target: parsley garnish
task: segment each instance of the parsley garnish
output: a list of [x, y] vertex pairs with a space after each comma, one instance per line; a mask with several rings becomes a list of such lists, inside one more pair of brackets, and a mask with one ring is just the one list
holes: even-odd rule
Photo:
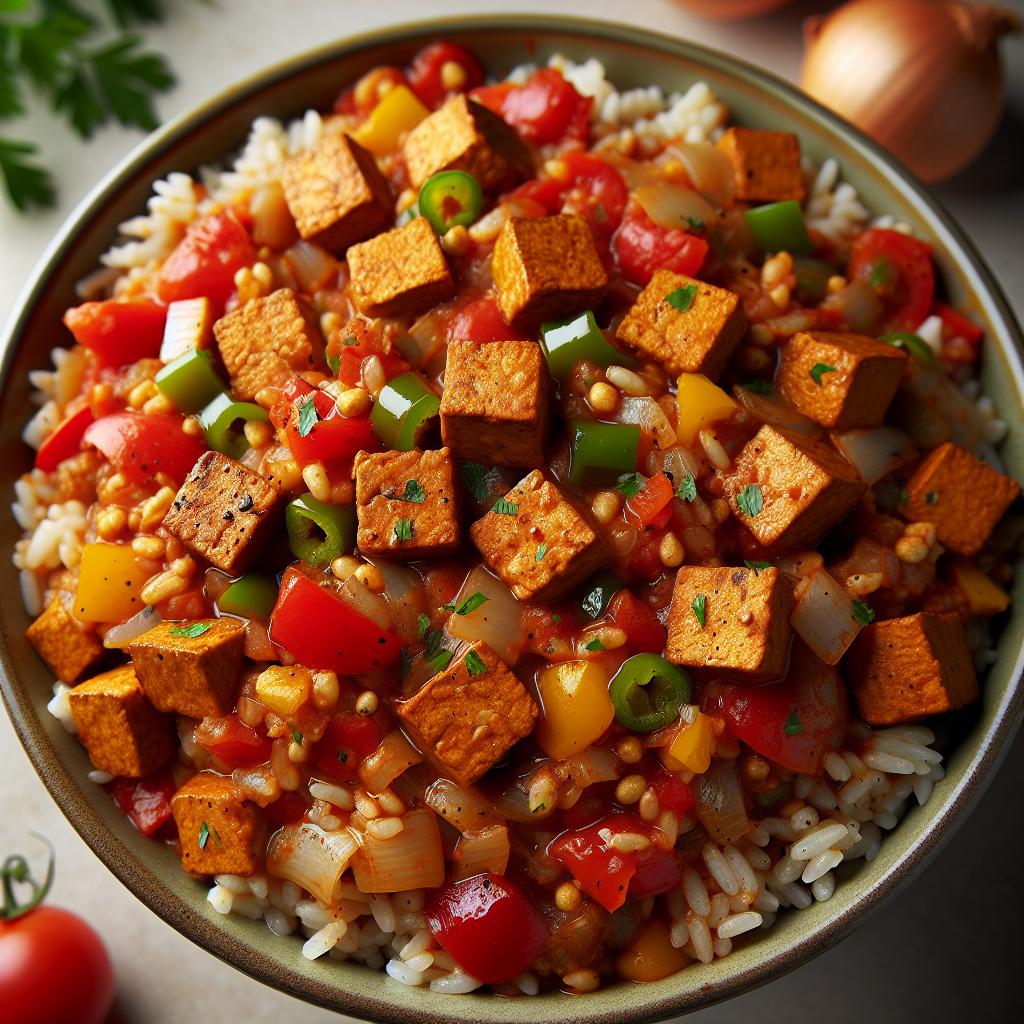
[[340, 355], [326, 355], [326, 361], [329, 368], [336, 378], [340, 370]]
[[706, 595], [702, 593], [695, 596], [691, 603], [691, 609], [701, 628], [704, 628], [706, 624]]
[[199, 637], [212, 628], [213, 623], [192, 623], [185, 626], [176, 627], [169, 630], [169, 635], [177, 637], [193, 639]]
[[313, 396], [307, 396], [299, 407], [299, 413], [298, 432], [301, 437], [305, 437], [309, 435], [319, 418]]
[[538, 547], [535, 556], [535, 561], [539, 562], [543, 559], [546, 554], [548, 549], [546, 543], [541, 543]]
[[341, 763], [347, 763], [348, 759], [348, 755], [346, 751], [342, 750], [338, 750], [337, 755], [337, 760]]
[[755, 570], [755, 576], [760, 569], [772, 568], [772, 563], [765, 561], [760, 561], [744, 560], [745, 567]]
[[939, 500], [939, 494], [935, 491], [927, 491], [925, 497], [926, 503], [929, 505], [936, 505]]
[[741, 489], [737, 495], [737, 504], [741, 512], [752, 518], [757, 516], [763, 508], [763, 495], [759, 486], [755, 484], [750, 484]]
[[442, 671], [449, 665], [453, 657], [452, 651], [447, 650], [439, 650], [429, 658], [429, 665], [435, 673]]
[[692, 306], [697, 295], [698, 288], [696, 284], [689, 284], [674, 290], [666, 296], [665, 301], [679, 311], [684, 312], [688, 311]]
[[852, 603], [854, 617], [859, 624], [866, 626], [873, 622], [876, 618], [876, 614], [867, 603], [859, 600], [854, 600]]
[[605, 649], [600, 639], [595, 637], [584, 644], [584, 649], [590, 652], [597, 652], [602, 651]]
[[204, 820], [201, 825], [200, 831], [198, 837], [198, 845], [201, 850], [205, 849], [210, 835], [210, 830], [206, 821]]
[[342, 345], [346, 347], [350, 347], [358, 345], [358, 340], [353, 336], [348, 336], [343, 339]]
[[888, 283], [890, 276], [890, 263], [884, 258], [877, 261], [873, 266], [870, 273], [870, 283], [873, 288], [880, 288]]
[[685, 218], [688, 227], [695, 231], [703, 231], [705, 227], [705, 222], [699, 218], [688, 215]]
[[488, 601], [490, 599], [480, 592], [475, 592], [459, 604], [454, 610], [457, 615], [464, 616], [468, 615]]
[[562, 621], [560, 614], [553, 614], [551, 617], [551, 622], [556, 625]]
[[493, 505], [491, 511], [497, 514], [508, 515], [517, 515], [519, 510], [519, 505], [508, 501], [504, 498], [500, 498]]
[[818, 386], [822, 386], [822, 378], [824, 374], [837, 371], [837, 367], [819, 362], [814, 365], [809, 372], [811, 377]]
[[417, 626], [418, 636], [421, 640], [426, 636], [430, 628], [431, 619], [426, 613], [420, 613], [417, 618]]
[[798, 709], [794, 705], [784, 725], [783, 731], [786, 736], [791, 736], [799, 734], [804, 731], [804, 726], [798, 715]]
[[636, 496], [644, 487], [646, 480], [639, 474], [635, 472], [620, 476], [614, 488], [624, 495], [628, 499]]
[[418, 481], [414, 479], [410, 479], [406, 483], [404, 491], [402, 495], [396, 496], [398, 500], [405, 502], [419, 504], [425, 502], [425, 493]]
[[488, 671], [487, 666], [481, 657], [474, 651], [470, 650], [467, 654], [465, 660], [466, 667], [470, 675], [473, 676], [484, 674]]
[[676, 497], [691, 502], [695, 500], [697, 496], [697, 490], [694, 476], [690, 473], [686, 473], [682, 480], [679, 487], [675, 493]]
[[461, 473], [464, 484], [477, 501], [484, 501], [488, 495], [488, 488], [486, 483], [484, 467], [477, 463], [471, 463], [462, 464]]
[[396, 523], [394, 527], [394, 538], [400, 542], [411, 540], [413, 536], [413, 525], [412, 520], [405, 518], [401, 518]]
[[742, 385], [747, 390], [756, 394], [771, 394], [773, 389], [771, 382], [762, 378], [754, 378]]
[[902, 507], [907, 505], [909, 501], [909, 494], [905, 488], [900, 488], [897, 497], [897, 502], [898, 506]]
[[303, 742], [303, 734], [300, 730], [296, 729], [291, 732], [292, 740], [297, 744], [301, 746]]

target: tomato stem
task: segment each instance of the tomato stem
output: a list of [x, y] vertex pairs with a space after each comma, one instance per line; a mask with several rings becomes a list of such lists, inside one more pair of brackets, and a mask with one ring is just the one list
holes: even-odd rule
[[[45, 876], [42, 882], [37, 882], [27, 861], [21, 854], [15, 854], [7, 857], [0, 868], [0, 879], [2, 879], [3, 904], [0, 908], [0, 920], [12, 921], [29, 913], [42, 903], [49, 892], [53, 882], [55, 867], [55, 854], [52, 844], [44, 837], [36, 833], [30, 833], [45, 844], [50, 852]], [[14, 890], [15, 884], [30, 886], [31, 892], [29, 900], [21, 904]]]

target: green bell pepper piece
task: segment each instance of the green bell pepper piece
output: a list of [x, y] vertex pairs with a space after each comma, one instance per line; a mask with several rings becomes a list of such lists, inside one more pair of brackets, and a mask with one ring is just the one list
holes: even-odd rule
[[249, 573], [238, 579], [227, 588], [216, 603], [221, 612], [245, 618], [268, 621], [280, 591], [274, 576], [261, 573]]
[[224, 385], [214, 367], [211, 355], [203, 350], [197, 349], [186, 353], [164, 366], [155, 377], [155, 384], [180, 412], [187, 415], [197, 412], [212, 401], [223, 390]]
[[810, 253], [813, 247], [810, 240], [799, 203], [791, 200], [751, 208], [745, 212], [745, 219], [759, 250], [765, 255], [785, 251], [793, 255]]
[[317, 568], [324, 568], [340, 555], [351, 552], [355, 544], [356, 524], [354, 507], [350, 505], [333, 505], [320, 501], [308, 493], [294, 499], [286, 506], [285, 519], [291, 551], [298, 559]]
[[370, 414], [370, 423], [379, 438], [390, 449], [406, 451], [414, 449], [430, 425], [430, 420], [438, 414], [440, 407], [440, 399], [430, 391], [416, 374], [409, 372], [389, 381], [381, 391]]
[[901, 348], [916, 359], [923, 365], [934, 370], [938, 367], [938, 360], [932, 348], [918, 335], [907, 332], [897, 332], [884, 335], [879, 340], [894, 347]]
[[690, 702], [692, 690], [690, 676], [683, 670], [657, 655], [648, 653], [635, 655], [625, 661], [609, 682], [609, 694], [615, 709], [615, 716], [619, 723], [631, 731], [649, 733], [669, 724], [675, 720], [682, 705]]
[[241, 458], [248, 449], [249, 445], [238, 425], [240, 421], [244, 422], [253, 421], [265, 422], [269, 419], [267, 411], [256, 404], [236, 401], [227, 393], [221, 393], [199, 412], [198, 417], [209, 447], [235, 459]]
[[604, 615], [613, 597], [624, 585], [623, 581], [617, 574], [610, 570], [606, 570], [594, 576], [584, 587], [580, 601], [580, 608], [584, 615], [594, 621]]
[[587, 486], [598, 486], [615, 481], [621, 474], [635, 471], [637, 467], [638, 450], [641, 432], [640, 426], [635, 424], [617, 424], [573, 419], [570, 423], [570, 462], [569, 479], [572, 484]]
[[483, 209], [483, 195], [481, 187], [477, 180], [467, 172], [459, 170], [446, 170], [432, 175], [421, 186], [417, 203], [420, 215], [424, 216], [438, 235], [443, 235], [452, 228], [458, 226], [468, 227], [478, 219]]
[[634, 361], [631, 357], [615, 349], [606, 339], [598, 327], [594, 313], [589, 310], [568, 320], [543, 324], [541, 330], [541, 345], [547, 360], [550, 373], [557, 378], [566, 378], [581, 360], [588, 360], [604, 368], [612, 364], [631, 365]]

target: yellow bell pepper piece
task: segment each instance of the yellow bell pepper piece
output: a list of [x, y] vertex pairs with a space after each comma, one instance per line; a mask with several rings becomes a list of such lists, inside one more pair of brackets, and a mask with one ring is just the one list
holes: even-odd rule
[[258, 676], [255, 687], [257, 698], [270, 709], [283, 716], [293, 716], [310, 697], [312, 679], [309, 670], [301, 666], [270, 666]]
[[150, 570], [140, 566], [138, 557], [129, 545], [93, 543], [84, 545], [74, 606], [74, 614], [80, 621], [117, 624], [124, 621], [145, 607], [139, 594], [151, 574]]
[[662, 979], [680, 970], [687, 965], [689, 959], [683, 951], [672, 946], [669, 927], [667, 923], [659, 918], [651, 918], [640, 925], [624, 952], [619, 956], [616, 964], [619, 975], [628, 981], [650, 982]]
[[676, 433], [681, 444], [688, 445], [695, 441], [700, 431], [715, 422], [730, 417], [738, 408], [737, 403], [724, 391], [702, 374], [684, 373], [679, 376], [677, 393], [678, 413]]
[[544, 712], [534, 734], [542, 750], [552, 759], [561, 760], [581, 752], [602, 735], [612, 722], [615, 713], [613, 704], [608, 694], [608, 676], [598, 663], [580, 660], [563, 662], [544, 669], [538, 676], [538, 687]]
[[685, 722], [667, 749], [667, 755], [682, 767], [678, 770], [686, 769], [700, 775], [709, 769], [714, 747], [715, 733], [712, 721], [707, 715], [697, 712], [692, 722]]
[[1004, 611], [1010, 603], [1010, 596], [984, 572], [968, 561], [958, 559], [953, 565], [952, 574], [956, 584], [967, 599], [971, 613], [975, 615], [991, 615]]
[[395, 149], [402, 135], [413, 128], [429, 115], [430, 111], [406, 86], [397, 85], [388, 92], [371, 112], [366, 121], [352, 133], [352, 138], [378, 157]]

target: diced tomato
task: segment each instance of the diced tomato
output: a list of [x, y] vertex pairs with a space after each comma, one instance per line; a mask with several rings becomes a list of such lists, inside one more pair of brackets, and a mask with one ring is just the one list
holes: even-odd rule
[[868, 282], [878, 293], [885, 308], [885, 326], [895, 331], [915, 331], [928, 315], [934, 299], [935, 279], [930, 245], [893, 229], [871, 228], [853, 240], [847, 277]]
[[198, 459], [208, 449], [200, 439], [184, 433], [181, 417], [169, 415], [151, 415], [131, 410], [126, 410], [102, 417], [87, 427], [83, 436], [84, 443], [93, 445], [103, 453], [114, 467], [135, 483], [146, 483], [159, 472], [163, 472], [177, 482], [183, 481]]
[[654, 846], [637, 855], [636, 868], [629, 886], [629, 895], [638, 900], [665, 893], [679, 885], [683, 875], [683, 865], [680, 857], [674, 850], [664, 851]]
[[596, 238], [606, 244], [620, 224], [626, 209], [629, 197], [628, 187], [619, 171], [605, 160], [591, 154], [578, 152], [564, 154], [561, 161], [566, 171], [566, 183], [560, 212], [579, 215], [588, 221]]
[[632, 578], [644, 581], [653, 581], [665, 571], [660, 556], [660, 543], [664, 534], [662, 530], [656, 529], [652, 526], [642, 530], [636, 546], [631, 553], [627, 565], [627, 573]]
[[562, 821], [567, 829], [573, 831], [581, 830], [593, 824], [605, 815], [614, 796], [615, 782], [599, 783], [587, 787], [580, 798], [572, 806], [561, 811]]
[[526, 651], [543, 655], [551, 652], [554, 641], [568, 641], [577, 634], [582, 625], [574, 609], [565, 605], [553, 606], [530, 606], [526, 607], [523, 618], [523, 628], [526, 635]]
[[611, 243], [622, 275], [633, 284], [646, 286], [656, 269], [665, 269], [691, 277], [697, 274], [703, 264], [709, 248], [707, 241], [680, 228], [664, 228], [656, 224], [636, 201], [631, 200], [621, 224]]
[[[476, 58], [464, 48], [449, 42], [440, 41], [429, 45], [420, 51], [413, 57], [407, 73], [409, 85], [423, 103], [432, 109], [436, 109], [452, 94], [466, 92], [481, 85], [484, 80], [484, 72]], [[445, 64], [454, 65], [455, 69], [449, 69], [448, 74], [457, 69], [462, 71], [462, 79], [457, 86], [449, 87], [444, 84]]]
[[157, 607], [163, 619], [195, 619], [207, 617], [211, 614], [212, 609], [203, 589], [201, 585], [181, 594], [174, 595], [159, 603]]
[[390, 345], [373, 332], [365, 320], [353, 318], [339, 331], [332, 334], [328, 342], [326, 353], [329, 360], [337, 359], [338, 370], [336, 377], [351, 388], [360, 382], [363, 359], [375, 354], [380, 360], [384, 369], [386, 379], [391, 379], [410, 369], [408, 362], [392, 349]]
[[170, 769], [164, 768], [142, 779], [117, 778], [110, 784], [110, 794], [115, 803], [143, 835], [152, 837], [172, 816], [171, 800], [177, 788]]
[[448, 954], [471, 976], [487, 985], [509, 980], [528, 968], [549, 936], [543, 920], [522, 891], [508, 878], [488, 872], [464, 880], [449, 883], [435, 893], [425, 908], [426, 918], [431, 931]]
[[845, 734], [848, 718], [846, 688], [837, 670], [821, 662], [806, 648], [798, 644], [794, 648], [789, 676], [782, 682], [757, 687], [729, 686], [709, 689], [705, 695], [706, 708], [723, 712], [730, 732], [760, 754], [790, 770], [812, 775], [820, 774], [824, 757], [830, 751], [838, 748]]
[[330, 670], [343, 674], [357, 674], [393, 664], [399, 657], [401, 642], [396, 634], [382, 629], [347, 603], [335, 590], [336, 580], [308, 566], [296, 564], [285, 570], [271, 620], [270, 639], [290, 652], [301, 664], [314, 669]]
[[934, 314], [939, 316], [951, 337], [961, 337], [973, 345], [978, 344], [982, 339], [984, 332], [983, 328], [976, 324], [961, 312], [943, 302], [936, 302], [934, 309]]
[[441, 562], [433, 563], [426, 571], [424, 578], [424, 587], [427, 607], [432, 610], [440, 608], [444, 605], [452, 603], [466, 577], [466, 567], [458, 562]]
[[68, 309], [64, 315], [63, 321], [78, 343], [94, 353], [100, 367], [117, 367], [133, 363], [144, 358], [155, 358], [160, 352], [167, 312], [167, 306], [146, 300], [130, 301], [107, 300], [99, 302], [90, 302]]
[[62, 462], [80, 451], [83, 438], [87, 428], [96, 420], [90, 406], [84, 406], [63, 421], [43, 442], [36, 454], [35, 467], [46, 472], [52, 472]]
[[296, 823], [302, 820], [310, 805], [309, 801], [300, 793], [284, 791], [275, 801], [262, 809], [263, 815], [272, 826], [279, 827]]
[[612, 599], [608, 608], [608, 616], [611, 622], [626, 633], [628, 646], [635, 652], [660, 653], [664, 650], [666, 639], [666, 631], [652, 608], [645, 602], [638, 598], [627, 589], [622, 589]]
[[332, 717], [322, 738], [313, 748], [313, 761], [319, 770], [335, 779], [346, 781], [355, 780], [360, 763], [380, 745], [384, 732], [374, 719], [351, 713], [342, 713]]
[[508, 194], [507, 198], [517, 202], [517, 206], [524, 201], [535, 203], [540, 208], [536, 215], [553, 214], [560, 212], [566, 187], [565, 183], [562, 179], [553, 178], [529, 180]]
[[472, 300], [455, 310], [445, 328], [445, 337], [447, 341], [460, 340], [468, 340], [480, 343], [503, 340], [526, 340], [523, 334], [510, 327], [501, 316], [495, 300], [492, 296], [484, 296]]
[[540, 68], [523, 85], [488, 87], [474, 91], [473, 98], [492, 108], [519, 132], [524, 139], [536, 145], [550, 144], [569, 139], [586, 142], [589, 136], [589, 121], [593, 100], [583, 96], [554, 68]]
[[218, 310], [222, 310], [234, 290], [234, 276], [239, 269], [252, 265], [257, 260], [257, 251], [244, 227], [231, 212], [221, 212], [208, 215], [190, 225], [183, 239], [168, 256], [160, 270], [158, 292], [161, 299], [167, 302], [206, 296]]
[[689, 787], [676, 773], [670, 772], [658, 766], [653, 772], [648, 781], [658, 797], [660, 807], [670, 811], [680, 817], [695, 805], [696, 801]]
[[269, 738], [259, 735], [251, 728], [243, 724], [235, 714], [225, 716], [204, 718], [194, 731], [194, 742], [231, 768], [247, 768], [266, 763], [270, 758], [272, 744]]
[[663, 472], [658, 472], [648, 480], [642, 489], [635, 495], [628, 499], [626, 507], [629, 518], [643, 526], [650, 525], [665, 509], [670, 507], [674, 494], [672, 483]]

